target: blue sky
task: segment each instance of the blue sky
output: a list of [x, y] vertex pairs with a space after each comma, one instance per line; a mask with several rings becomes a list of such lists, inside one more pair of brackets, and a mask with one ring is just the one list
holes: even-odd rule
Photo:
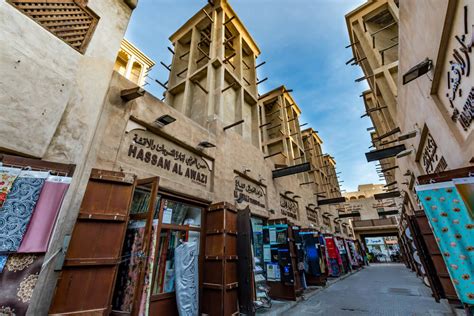
[[[362, 99], [358, 96], [368, 87], [365, 82], [355, 84], [354, 79], [361, 77], [363, 72], [356, 66], [346, 66], [345, 62], [352, 57], [350, 49], [344, 49], [349, 41], [344, 15], [366, 1], [363, 0], [230, 0], [231, 4], [263, 52], [258, 61], [266, 61], [265, 65], [259, 68], [258, 78], [270, 78], [259, 86], [259, 93], [262, 94], [282, 84], [294, 90], [293, 96], [302, 110], [301, 123], [306, 123], [318, 131], [324, 142], [324, 150], [336, 158], [338, 172], [341, 171], [342, 187], [348, 191], [356, 190], [358, 184], [371, 183], [379, 183], [374, 163], [367, 163], [364, 155], [370, 145], [370, 137], [366, 129], [372, 125], [368, 118], [361, 119], [364, 109]], [[167, 80], [168, 72], [158, 64], [162, 60], [168, 65], [171, 61], [171, 56], [166, 47], [170, 45], [168, 37], [208, 2], [204, 0], [140, 0], [134, 12], [125, 37], [158, 63], [149, 75], [163, 82]], [[152, 81], [146, 88], [155, 95], [161, 97], [163, 90]]]

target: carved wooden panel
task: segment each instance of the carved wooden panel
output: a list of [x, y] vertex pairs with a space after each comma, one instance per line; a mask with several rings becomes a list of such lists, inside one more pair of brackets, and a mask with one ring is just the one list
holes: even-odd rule
[[71, 0], [6, 0], [23, 13], [31, 18], [52, 33], [78, 51], [84, 53], [98, 22], [99, 18], [95, 13], [86, 6], [87, 1]]

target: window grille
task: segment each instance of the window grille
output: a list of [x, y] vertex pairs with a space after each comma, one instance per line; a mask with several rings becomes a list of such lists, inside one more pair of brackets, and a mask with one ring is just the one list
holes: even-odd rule
[[10, 4], [29, 17], [72, 47], [78, 51], [84, 53], [91, 38], [99, 19], [99, 17], [90, 9], [86, 5], [86, 1], [82, 0], [30, 0], [26, 1], [16, 0], [7, 0]]

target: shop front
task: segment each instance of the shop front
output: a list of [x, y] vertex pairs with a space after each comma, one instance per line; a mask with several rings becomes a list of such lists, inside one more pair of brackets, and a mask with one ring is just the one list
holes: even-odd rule
[[0, 315], [22, 315], [26, 313], [30, 305], [32, 294], [36, 286], [39, 275], [50, 262], [45, 257], [50, 247], [50, 241], [57, 224], [64, 198], [69, 190], [75, 168], [74, 165], [56, 163], [26, 158], [10, 155], [0, 155], [0, 293]]
[[[146, 112], [151, 108], [145, 103], [136, 107], [128, 105], [125, 113], [119, 104], [106, 103], [94, 141], [96, 150], [89, 156], [88, 165], [93, 168], [81, 205], [80, 211], [65, 251], [64, 264], [57, 264], [60, 275], [50, 309], [50, 314], [79, 313], [89, 313], [121, 315], [173, 315], [184, 314], [197, 315], [202, 309], [200, 300], [203, 296], [204, 280], [204, 263], [207, 233], [206, 218], [214, 197], [214, 156], [188, 145], [182, 140], [187, 138], [163, 130], [151, 123], [149, 117], [160, 116], [164, 113]], [[204, 131], [188, 128], [188, 132], [197, 136]]]

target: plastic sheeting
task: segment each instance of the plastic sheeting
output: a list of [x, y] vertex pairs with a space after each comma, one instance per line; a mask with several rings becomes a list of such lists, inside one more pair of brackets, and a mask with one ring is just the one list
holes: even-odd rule
[[199, 274], [198, 265], [198, 260], [199, 250], [197, 242], [184, 242], [175, 249], [175, 281], [176, 299], [178, 310], [180, 316], [198, 316], [199, 285], [198, 274]]

